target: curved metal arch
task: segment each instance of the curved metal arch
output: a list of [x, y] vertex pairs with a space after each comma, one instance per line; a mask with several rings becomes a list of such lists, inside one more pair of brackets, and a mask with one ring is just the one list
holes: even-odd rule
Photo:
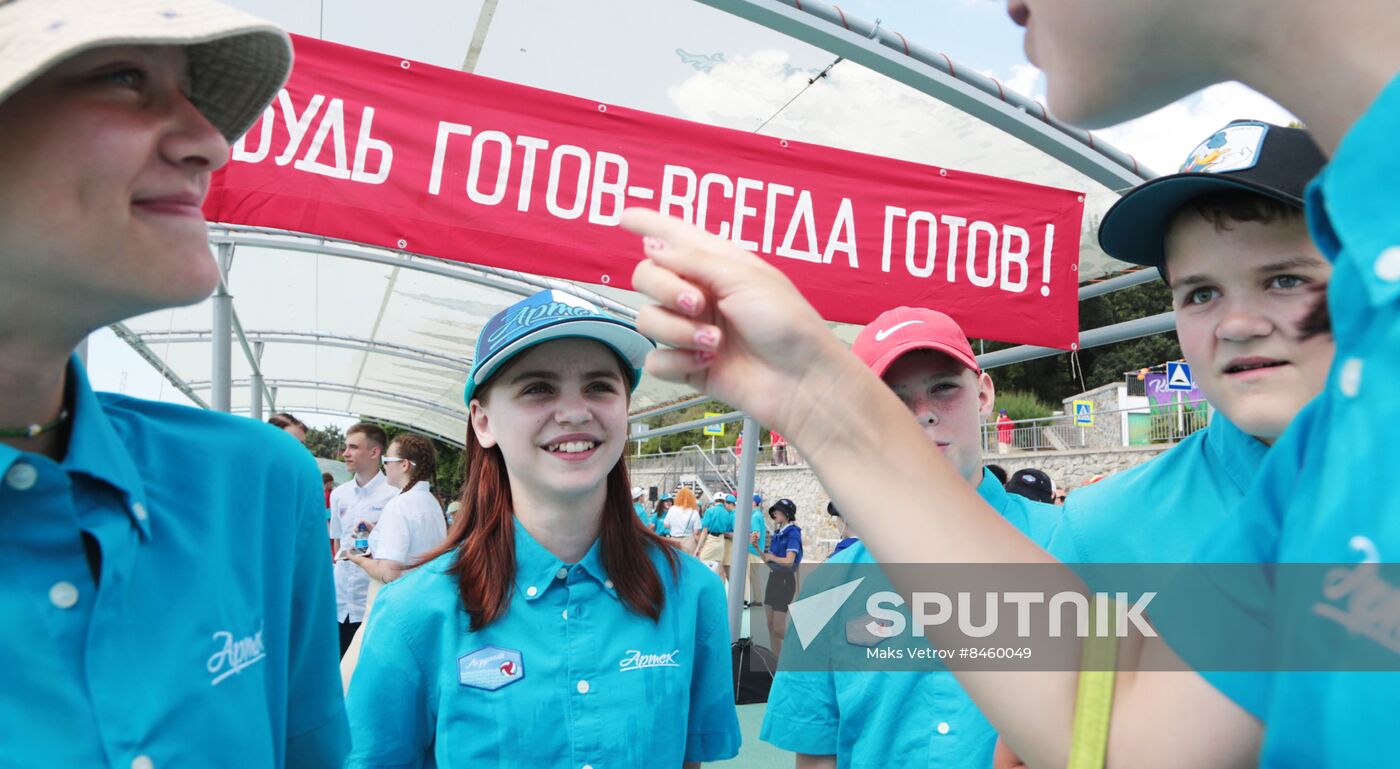
[[[285, 379], [281, 380], [267, 379], [266, 383], [269, 387], [320, 390], [352, 395], [365, 395], [405, 405], [424, 409], [465, 422], [469, 421], [469, 414], [464, 411], [456, 411], [436, 402], [382, 390], [360, 387], [356, 387], [314, 380], [305, 380]], [[211, 388], [211, 383], [207, 381], [198, 381], [188, 383], [192, 390], [204, 390]], [[251, 385], [251, 379], [238, 379], [231, 382], [231, 387], [246, 387]], [[278, 408], [283, 408], [279, 403]]]
[[568, 281], [524, 274], [514, 271], [478, 265], [403, 251], [392, 251], [334, 238], [307, 235], [291, 231], [232, 224], [217, 224], [217, 228], [225, 233], [210, 232], [209, 243], [218, 245], [223, 243], [263, 248], [274, 248], [364, 261], [408, 269], [480, 285], [523, 296], [529, 296], [543, 289], [554, 289], [573, 294], [629, 319], [635, 319], [638, 310]]
[[[470, 372], [472, 363], [470, 359], [462, 359], [412, 346], [373, 340], [367, 338], [321, 332], [306, 332], [290, 330], [255, 330], [245, 332], [250, 342], [315, 345], [369, 352], [437, 365], [465, 374]], [[165, 344], [200, 343], [211, 341], [211, 331], [200, 329], [182, 329], [180, 330], [145, 332], [138, 335], [146, 342]]]
[[[370, 412], [353, 412], [312, 405], [288, 405], [278, 407], [286, 412], [301, 413], [311, 413], [329, 416], [340, 416], [359, 420], [363, 418], [376, 422], [393, 426], [427, 435], [443, 442], [464, 449], [464, 442], [458, 438], [451, 438], [436, 431], [417, 425], [376, 415]], [[250, 413], [252, 407], [246, 406], [239, 406], [232, 409], [232, 413]]]
[[1052, 117], [1041, 103], [1007, 91], [1000, 83], [967, 67], [959, 67], [946, 55], [909, 42], [903, 35], [846, 13], [836, 6], [819, 0], [699, 0], [705, 4], [845, 58], [900, 82], [1020, 139], [1113, 190], [1135, 186], [1157, 174], [1137, 163], [1135, 158], [1093, 137], [1090, 133]]

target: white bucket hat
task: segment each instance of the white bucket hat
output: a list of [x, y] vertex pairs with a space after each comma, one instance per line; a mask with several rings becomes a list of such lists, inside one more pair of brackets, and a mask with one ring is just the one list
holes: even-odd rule
[[0, 102], [58, 63], [84, 51], [110, 45], [178, 45], [186, 48], [192, 85], [190, 100], [230, 142], [238, 138], [254, 123], [288, 76], [293, 56], [288, 35], [269, 22], [209, 0], [0, 0]]

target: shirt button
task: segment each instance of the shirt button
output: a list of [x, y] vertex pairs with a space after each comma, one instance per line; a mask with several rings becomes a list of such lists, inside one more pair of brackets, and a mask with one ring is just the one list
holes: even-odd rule
[[612, 580], [609, 579], [604, 581], [604, 586], [610, 590], [614, 588], [614, 584]]
[[590, 684], [585, 680], [578, 681], [577, 688], [578, 693], [583, 694], [587, 694], [590, 689]]
[[556, 574], [557, 578], [561, 579], [565, 579], [568, 575], [568, 569], [565, 567], [561, 567]]
[[72, 583], [65, 581], [61, 581], [54, 584], [49, 591], [49, 597], [52, 604], [59, 609], [69, 609], [77, 603], [79, 595], [77, 589]]
[[594, 768], [590, 765], [587, 765], [587, 764], [583, 766], [582, 769], [592, 769]]
[[946, 722], [940, 722], [936, 727], [939, 734], [944, 735], [948, 734], [950, 730], [950, 725]]
[[148, 518], [148, 513], [144, 505], [140, 501], [132, 504], [132, 512], [137, 519], [143, 521]]
[[131, 769], [154, 769], [154, 764], [151, 758], [146, 755], [140, 755], [131, 761]]
[[1400, 279], [1400, 246], [1392, 246], [1381, 253], [1375, 265], [1375, 274], [1381, 279], [1388, 282], [1395, 282]]
[[529, 586], [526, 591], [527, 596], [533, 597], [538, 594], [538, 589], [534, 586]]
[[568, 610], [567, 609], [563, 610], [562, 615], [561, 615], [564, 620], [568, 620]]
[[1341, 393], [1347, 397], [1354, 397], [1358, 394], [1362, 379], [1363, 367], [1363, 360], [1359, 358], [1350, 358], [1344, 362], [1340, 370], [1338, 384]]
[[26, 491], [35, 485], [38, 473], [32, 465], [22, 462], [16, 462], [10, 467], [5, 476], [5, 481], [8, 486], [17, 491]]

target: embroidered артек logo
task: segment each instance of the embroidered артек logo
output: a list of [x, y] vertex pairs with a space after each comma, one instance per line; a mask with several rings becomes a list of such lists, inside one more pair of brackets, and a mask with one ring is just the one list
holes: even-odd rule
[[211, 686], [217, 685], [230, 676], [237, 674], [266, 657], [265, 649], [262, 637], [263, 632], [261, 626], [254, 634], [241, 638], [235, 638], [232, 632], [224, 630], [214, 633], [212, 638], [219, 648], [207, 661], [207, 670], [212, 675]]
[[679, 667], [679, 663], [675, 660], [675, 656], [679, 653], [678, 649], [671, 652], [662, 654], [644, 654], [637, 650], [629, 650], [619, 663], [619, 670], [624, 672], [652, 667]]

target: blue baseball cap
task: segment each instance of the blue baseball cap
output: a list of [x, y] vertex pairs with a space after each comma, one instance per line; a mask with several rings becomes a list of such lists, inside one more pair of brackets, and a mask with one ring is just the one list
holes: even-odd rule
[[752, 498], [754, 504], [758, 504], [762, 502], [762, 498], [761, 494], [755, 493]]
[[730, 503], [736, 503], [737, 501], [735, 495], [731, 494], [726, 494], [723, 498], [724, 501]]
[[660, 495], [659, 501], [674, 501], [673, 495], [668, 493]]
[[477, 340], [472, 368], [465, 386], [464, 401], [469, 404], [477, 387], [487, 381], [506, 363], [518, 354], [541, 343], [562, 338], [584, 338], [601, 342], [613, 350], [630, 369], [632, 391], [639, 384], [646, 355], [656, 344], [638, 332], [630, 322], [605, 314], [598, 306], [578, 297], [559, 290], [544, 290], [520, 301], [493, 316], [483, 328]]

